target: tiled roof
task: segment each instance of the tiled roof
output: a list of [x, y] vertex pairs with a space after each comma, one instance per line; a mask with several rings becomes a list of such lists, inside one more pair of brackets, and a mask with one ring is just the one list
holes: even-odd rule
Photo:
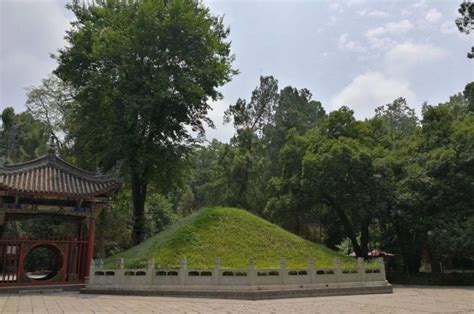
[[91, 197], [109, 195], [117, 191], [121, 183], [119, 179], [113, 176], [105, 175], [101, 175], [78, 168], [67, 163], [62, 159], [53, 154], [50, 154], [35, 160], [19, 164], [7, 165], [0, 165], [0, 190], [4, 190], [14, 193], [30, 195], [40, 195], [55, 196], [82, 199], [86, 199]]

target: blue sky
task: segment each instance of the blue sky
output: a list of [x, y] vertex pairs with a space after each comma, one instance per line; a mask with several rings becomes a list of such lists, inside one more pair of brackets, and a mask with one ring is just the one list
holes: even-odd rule
[[[459, 33], [454, 23], [460, 0], [400, 1], [353, 0], [339, 1], [287, 1], [204, 1], [215, 14], [225, 15], [224, 24], [231, 26], [232, 49], [236, 56], [235, 66], [241, 73], [221, 89], [225, 98], [212, 104], [214, 109], [210, 114], [217, 128], [208, 132], [208, 137], [227, 141], [234, 133], [230, 125], [222, 126], [222, 116], [227, 107], [239, 97], [248, 98], [260, 75], [273, 75], [280, 81], [280, 88], [289, 85], [299, 88], [309, 88], [315, 100], [320, 100], [328, 111], [347, 105], [354, 109], [358, 118], [373, 116], [374, 108], [387, 103], [398, 97], [405, 97], [419, 114], [423, 102], [434, 104], [448, 100], [449, 96], [461, 91], [467, 83], [474, 80], [474, 61], [466, 58], [466, 53], [474, 43], [473, 37]], [[55, 68], [55, 62], [49, 58], [49, 54], [65, 44], [62, 36], [73, 16], [64, 9], [65, 0], [0, 0], [0, 107], [13, 106], [19, 111], [25, 109], [25, 87], [36, 85]]]

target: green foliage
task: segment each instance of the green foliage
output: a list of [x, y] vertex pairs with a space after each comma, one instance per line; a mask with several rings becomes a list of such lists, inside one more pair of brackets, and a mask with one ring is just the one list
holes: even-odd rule
[[2, 119], [2, 129], [0, 129], [0, 157], [4, 158], [4, 161], [8, 163], [16, 163], [34, 159], [45, 154], [48, 150], [49, 130], [48, 126], [40, 121], [36, 120], [30, 113], [24, 112], [16, 114], [13, 108], [8, 107], [3, 110], [1, 115]]
[[266, 215], [270, 217], [273, 221], [278, 221], [282, 226], [301, 235], [303, 222], [310, 216], [312, 207], [310, 194], [302, 186], [302, 170], [301, 165], [306, 149], [309, 144], [306, 138], [298, 135], [295, 129], [291, 129], [288, 135], [286, 145], [281, 149], [280, 153], [281, 175], [273, 177], [270, 182], [270, 186], [272, 197], [268, 200], [266, 208]]
[[61, 256], [59, 256], [59, 261], [57, 256], [47, 247], [38, 246], [40, 247], [35, 247], [29, 251], [25, 258], [24, 265], [24, 269], [26, 272], [47, 271], [51, 271], [53, 272], [58, 271], [61, 266]]
[[118, 254], [107, 259], [105, 264], [110, 267], [114, 267], [117, 258], [124, 258], [126, 267], [138, 267], [146, 265], [149, 258], [154, 257], [157, 265], [178, 267], [180, 259], [185, 256], [188, 262], [189, 267], [213, 267], [215, 257], [221, 257], [221, 266], [231, 268], [244, 268], [248, 265], [249, 259], [253, 258], [258, 267], [279, 267], [279, 258], [283, 256], [287, 258], [289, 267], [307, 267], [307, 257], [313, 256], [317, 266], [322, 267], [333, 267], [334, 258], [340, 258], [343, 266], [355, 265], [355, 260], [305, 240], [243, 210], [228, 208], [215, 207], [205, 209], [185, 218], [166, 230], [127, 251]]
[[167, 197], [162, 195], [158, 193], [151, 193], [147, 199], [145, 206], [146, 210], [147, 222], [147, 227], [148, 233], [147, 238], [156, 234], [160, 232], [170, 225], [177, 221], [179, 217], [176, 213], [173, 208], [173, 204], [169, 201]]
[[232, 119], [237, 132], [248, 130], [261, 135], [264, 127], [272, 122], [279, 95], [278, 94], [278, 81], [271, 76], [264, 77], [261, 75], [259, 87], [255, 88], [248, 103], [243, 99], [239, 98], [235, 104], [230, 106], [228, 110], [225, 112], [224, 121], [228, 123]]
[[[227, 196], [222, 205], [242, 207], [270, 218], [280, 223], [294, 232], [301, 233], [302, 210], [304, 206], [299, 200], [300, 196], [297, 191], [289, 191], [288, 186], [284, 187], [275, 183], [281, 182], [279, 160], [280, 150], [291, 132], [302, 133], [321, 122], [326, 116], [320, 102], [314, 101], [310, 92], [306, 89], [299, 90], [288, 85], [278, 92], [278, 81], [271, 76], [260, 78], [260, 85], [253, 91], [249, 102], [239, 99], [235, 105], [231, 105], [225, 114], [225, 121], [229, 122], [233, 120], [237, 133], [233, 138], [220, 159], [220, 163], [227, 193], [222, 194]], [[278, 196], [270, 195], [275, 192]], [[261, 208], [266, 208], [263, 213]]]
[[418, 123], [418, 119], [413, 108], [409, 108], [404, 98], [397, 98], [393, 103], [383, 106], [376, 108], [375, 113], [375, 117], [383, 120], [386, 122], [388, 129], [393, 135], [395, 138], [399, 138], [407, 136], [413, 134], [417, 127]]
[[125, 186], [120, 190], [118, 194], [114, 199], [111, 207], [103, 209], [96, 223], [96, 241], [95, 246], [96, 252], [96, 256], [103, 259], [105, 257], [123, 250], [129, 248], [131, 244], [131, 240], [132, 222], [130, 212], [132, 205], [130, 190]]
[[29, 218], [24, 220], [18, 220], [15, 225], [16, 229], [15, 231], [20, 237], [34, 239], [46, 239], [55, 238], [72, 237], [76, 237], [78, 232], [75, 222], [64, 222], [60, 217], [48, 216], [43, 216], [39, 214], [33, 218]]
[[467, 100], [468, 104], [468, 108], [470, 112], [474, 112], [474, 82], [470, 82], [470, 83], [466, 85], [464, 90], [463, 93], [464, 98]]
[[[312, 196], [314, 200], [327, 206], [337, 214], [339, 221], [344, 228], [345, 234], [351, 240], [357, 256], [366, 257], [368, 252], [369, 226], [372, 220], [376, 215], [376, 210], [379, 205], [378, 176], [374, 166], [374, 157], [369, 148], [365, 147], [361, 142], [355, 139], [343, 137], [335, 138], [328, 138], [319, 136], [311, 140], [311, 146], [304, 156], [303, 163], [303, 176], [305, 189], [312, 192]], [[328, 119], [328, 124], [332, 124], [332, 113]], [[357, 235], [360, 231], [360, 241], [357, 241]], [[345, 131], [351, 128], [344, 124]], [[335, 114], [336, 119], [340, 117]], [[340, 134], [338, 130], [334, 133]]]
[[51, 74], [45, 79], [43, 79], [41, 85], [36, 87], [29, 87], [27, 90], [27, 111], [32, 114], [34, 118], [47, 125], [50, 132], [51, 139], [57, 148], [60, 155], [65, 157], [71, 145], [70, 140], [67, 136], [67, 129], [66, 124], [68, 120], [66, 117], [70, 114], [74, 99], [74, 93], [70, 87], [53, 74]]

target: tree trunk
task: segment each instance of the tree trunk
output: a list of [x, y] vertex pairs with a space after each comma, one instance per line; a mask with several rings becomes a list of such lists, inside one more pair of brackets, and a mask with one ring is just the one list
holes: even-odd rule
[[296, 234], [301, 236], [302, 235], [301, 224], [300, 215], [300, 211], [297, 209], [295, 212], [295, 228]]
[[369, 232], [369, 224], [367, 220], [366, 220], [361, 223], [361, 240], [360, 238], [361, 255], [359, 256], [358, 254], [358, 257], [363, 257], [365, 259], [369, 258], [368, 257], [368, 252]]
[[330, 206], [334, 208], [342, 223], [345, 232], [347, 236], [350, 240], [352, 244], [355, 253], [357, 257], [364, 257], [365, 259], [362, 249], [357, 240], [356, 234], [353, 226], [343, 209], [342, 209], [334, 203], [336, 202], [330, 201]]
[[133, 218], [132, 244], [135, 246], [142, 242], [143, 242], [145, 234], [144, 226], [145, 203], [146, 199], [147, 189], [148, 182], [141, 176], [139, 174], [133, 173], [131, 177], [132, 189]]

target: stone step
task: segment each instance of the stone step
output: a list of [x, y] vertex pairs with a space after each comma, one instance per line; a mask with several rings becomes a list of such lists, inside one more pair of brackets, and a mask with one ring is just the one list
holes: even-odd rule
[[0, 286], [0, 295], [5, 294], [18, 294], [22, 295], [27, 294], [45, 294], [58, 293], [66, 291], [78, 291], [82, 288], [84, 288], [84, 284], [66, 284], [62, 285], [55, 285], [23, 286]]
[[389, 294], [393, 293], [393, 287], [390, 284], [382, 286], [367, 286], [336, 288], [299, 289], [289, 290], [259, 290], [251, 291], [197, 290], [165, 290], [143, 289], [115, 289], [85, 288], [80, 290], [80, 294], [97, 294], [120, 295], [147, 296], [182, 297], [230, 299], [251, 300], [260, 300], [277, 299], [294, 298], [311, 297], [334, 296], [356, 295], [369, 294]]

